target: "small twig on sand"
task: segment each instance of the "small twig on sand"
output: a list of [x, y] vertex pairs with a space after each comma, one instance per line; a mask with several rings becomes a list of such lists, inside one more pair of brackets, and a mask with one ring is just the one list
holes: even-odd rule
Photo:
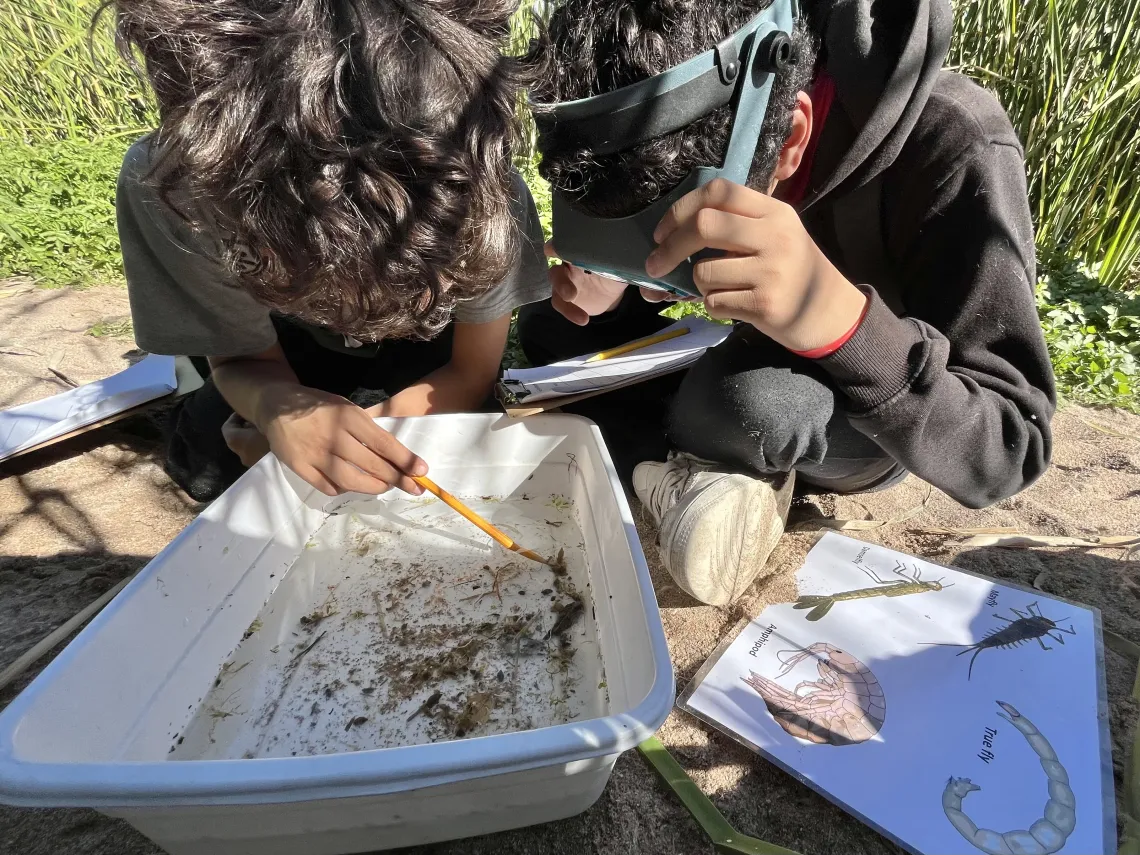
[[64, 383], [72, 388], [78, 388], [79, 384], [60, 371], [54, 368], [49, 366], [48, 369], [54, 376]]

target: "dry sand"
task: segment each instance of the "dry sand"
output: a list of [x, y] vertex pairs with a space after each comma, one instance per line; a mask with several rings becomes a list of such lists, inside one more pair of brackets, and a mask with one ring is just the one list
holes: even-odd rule
[[[161, 471], [160, 414], [136, 418], [38, 454], [0, 465], [0, 669], [62, 621], [151, 558], [193, 518], [199, 507], [171, 485]], [[969, 511], [912, 479], [889, 491], [855, 498], [808, 497], [794, 507], [795, 518], [828, 517], [903, 521], [849, 534], [941, 562], [1038, 587], [1048, 593], [1100, 607], [1106, 629], [1140, 644], [1140, 566], [1112, 551], [956, 549], [946, 537], [915, 533], [915, 528], [1005, 526], [1046, 534], [1135, 534], [1140, 528], [1140, 417], [1068, 406], [1056, 417], [1054, 467], [1024, 494], [984, 511]], [[805, 853], [900, 851], [881, 837], [756, 756], [682, 714], [673, 713], [658, 735], [738, 830]], [[85, 333], [94, 323], [128, 316], [125, 291], [109, 288], [84, 291], [27, 291], [0, 298], [0, 350], [26, 354], [0, 353], [0, 407], [59, 392], [63, 386], [47, 369], [48, 362], [78, 383], [112, 373], [137, 356], [129, 339], [95, 338]], [[408, 854], [579, 853], [681, 855], [714, 851], [690, 817], [635, 751], [623, 755], [601, 800], [586, 813], [559, 823], [412, 850]], [[687, 681], [740, 616], [757, 614], [766, 604], [794, 599], [792, 576], [809, 550], [813, 534], [793, 533], [786, 536], [768, 566], [772, 574], [735, 607], [721, 610], [692, 603], [658, 569], [655, 574], [679, 688]], [[24, 810], [0, 806], [0, 852], [24, 855], [157, 855], [162, 851], [124, 824], [86, 810]], [[1118, 801], [1123, 792], [1121, 769], [1127, 756], [1138, 707], [1130, 695], [1137, 663], [1108, 649], [1106, 659]], [[0, 694], [2, 707], [34, 676], [34, 671]], [[649, 527], [640, 526], [651, 565], [658, 563]]]

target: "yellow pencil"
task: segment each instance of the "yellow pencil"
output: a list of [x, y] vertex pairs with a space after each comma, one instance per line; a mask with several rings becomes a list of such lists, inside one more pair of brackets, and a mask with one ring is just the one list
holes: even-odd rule
[[687, 334], [691, 330], [687, 327], [679, 328], [648, 337], [608, 350], [600, 352], [586, 360], [587, 364], [612, 358]]
[[549, 564], [546, 560], [536, 553], [514, 542], [509, 536], [497, 529], [477, 514], [458, 499], [425, 476], [409, 476], [418, 484], [433, 494], [450, 507], [490, 536], [505, 548], [541, 564]]

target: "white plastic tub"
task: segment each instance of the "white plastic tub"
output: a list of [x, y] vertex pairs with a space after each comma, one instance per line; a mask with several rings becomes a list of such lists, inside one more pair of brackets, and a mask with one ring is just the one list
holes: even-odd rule
[[[0, 716], [0, 801], [27, 806], [89, 806], [125, 819], [173, 855], [315, 855], [369, 851], [475, 835], [572, 816], [600, 797], [618, 754], [653, 734], [668, 714], [674, 697], [673, 675], [650, 579], [627, 504], [598, 431], [587, 420], [548, 414], [517, 422], [494, 415], [419, 418], [381, 424], [431, 463], [433, 479], [460, 496], [511, 503], [526, 494], [566, 496], [555, 503], [580, 529], [579, 582], [589, 587], [580, 658], [591, 643], [601, 652], [596, 671], [582, 658], [580, 685], [605, 671], [596, 688], [584, 684], [573, 708], [561, 708], [572, 721], [482, 736], [384, 748], [330, 741], [325, 754], [294, 741], [232, 757], [256, 719], [249, 715], [243, 727], [227, 713], [207, 744], [192, 726], [220, 679], [246, 648], [254, 666], [235, 676], [235, 696], [253, 700], [266, 681], [265, 649], [307, 643], [294, 618], [311, 605], [323, 572], [357, 579], [335, 556], [305, 565], [305, 551], [334, 514], [387, 515], [399, 523], [408, 498], [393, 494], [378, 499], [328, 500], [268, 457], [256, 466], [155, 558]], [[487, 538], [463, 522], [445, 527], [439, 515], [431, 525], [408, 525], [422, 546], [436, 536], [456, 549], [477, 550], [490, 561], [502, 558]], [[504, 512], [520, 542], [547, 554], [558, 544], [562, 529], [528, 525]], [[362, 648], [380, 660], [391, 654], [382, 638]], [[358, 698], [348, 694], [333, 709], [349, 717]], [[409, 742], [433, 737], [418, 734], [420, 718], [408, 723]], [[351, 633], [345, 622], [328, 625], [336, 640]], [[400, 701], [389, 714], [403, 718], [414, 698]], [[495, 522], [494, 508], [484, 503], [479, 509]], [[311, 671], [339, 666], [318, 660]], [[570, 559], [579, 543], [564, 543]], [[382, 553], [400, 553], [387, 542]]]

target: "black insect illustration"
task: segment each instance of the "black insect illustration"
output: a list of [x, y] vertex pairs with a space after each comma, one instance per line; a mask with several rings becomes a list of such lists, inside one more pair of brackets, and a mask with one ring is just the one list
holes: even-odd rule
[[969, 664], [968, 679], [972, 678], [972, 667], [978, 655], [985, 649], [1006, 649], [1019, 646], [1035, 639], [1045, 651], [1053, 649], [1044, 643], [1043, 638], [1047, 637], [1064, 645], [1064, 635], [1053, 635], [1054, 632], [1075, 635], [1076, 631], [1071, 624], [1068, 629], [1058, 626], [1057, 622], [1042, 615], [1037, 601], [1027, 605], [1027, 615], [1015, 608], [1009, 608], [1016, 617], [1016, 621], [994, 612], [994, 617], [1007, 622], [1006, 626], [990, 630], [980, 642], [969, 645], [946, 643], [924, 643], [935, 646], [966, 647], [958, 655], [963, 655], [973, 650], [974, 652]]

